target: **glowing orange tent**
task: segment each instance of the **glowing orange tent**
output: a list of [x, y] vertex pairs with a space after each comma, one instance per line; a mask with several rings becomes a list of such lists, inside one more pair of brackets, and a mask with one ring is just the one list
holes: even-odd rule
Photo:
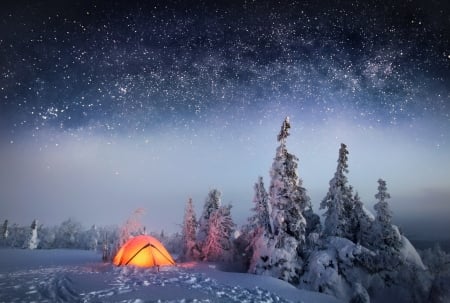
[[162, 243], [155, 238], [147, 235], [139, 235], [129, 240], [122, 246], [113, 259], [113, 264], [118, 266], [125, 265], [133, 265], [143, 267], [148, 267], [164, 265], [175, 265], [174, 260], [165, 248]]

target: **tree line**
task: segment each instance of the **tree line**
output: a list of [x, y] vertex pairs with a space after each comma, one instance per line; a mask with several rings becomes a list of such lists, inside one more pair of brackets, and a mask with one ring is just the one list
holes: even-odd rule
[[375, 193], [374, 215], [366, 209], [358, 194], [348, 181], [348, 149], [344, 143], [340, 144], [336, 170], [330, 181], [328, 190], [320, 205], [320, 209], [324, 210], [322, 223], [319, 216], [313, 210], [310, 198], [297, 172], [299, 159], [288, 151], [286, 143], [291, 125], [288, 116], [283, 122], [277, 138], [279, 143], [270, 171], [270, 182], [267, 189], [261, 176], [254, 185], [253, 207], [247, 222], [237, 230], [229, 213], [231, 206], [220, 206], [220, 192], [214, 189], [209, 194], [200, 217], [197, 222], [191, 199], [187, 202], [182, 230], [183, 260], [209, 260], [227, 262], [240, 262], [245, 270], [251, 273], [279, 278], [301, 288], [327, 293], [350, 302], [369, 302], [380, 293], [396, 293], [399, 302], [438, 302], [446, 291], [445, 281], [450, 278], [449, 256], [439, 248], [425, 252], [425, 260], [437, 268], [436, 262], [445, 268], [436, 273], [425, 266], [419, 254], [393, 222], [389, 202], [390, 197], [386, 181], [380, 178]]

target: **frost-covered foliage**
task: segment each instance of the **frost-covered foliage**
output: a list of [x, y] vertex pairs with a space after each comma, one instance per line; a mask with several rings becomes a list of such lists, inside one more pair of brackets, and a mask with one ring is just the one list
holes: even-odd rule
[[[74, 219], [70, 218], [55, 226], [45, 226], [41, 224], [38, 225], [36, 219], [36, 233], [38, 236], [38, 241], [36, 249], [76, 249], [102, 251], [106, 260], [111, 260], [117, 250], [118, 240], [120, 237], [120, 229], [116, 226], [99, 226], [95, 224], [89, 228], [85, 228], [82, 224]], [[1, 247], [16, 248], [29, 248], [28, 244], [32, 237], [32, 228], [29, 226], [20, 226], [16, 223], [9, 225], [8, 223], [9, 237], [0, 242]], [[168, 250], [173, 254], [177, 255], [181, 254], [181, 234], [176, 233], [168, 235], [165, 235], [161, 241]], [[158, 238], [162, 235], [159, 233], [154, 235]]]
[[186, 205], [182, 229], [182, 256], [184, 260], [194, 260], [199, 258], [200, 254], [199, 250], [197, 246], [196, 241], [197, 223], [196, 216], [192, 200], [190, 197]]
[[429, 302], [438, 303], [450, 302], [450, 254], [444, 252], [438, 243], [436, 243], [434, 247], [426, 250], [422, 252], [422, 258], [429, 271], [432, 276], [432, 283], [431, 288], [429, 294]]
[[235, 254], [233, 239], [233, 233], [235, 229], [235, 225], [232, 219], [230, 210], [232, 205], [227, 205], [225, 206], [221, 206], [211, 214], [208, 226], [209, 227], [206, 239], [202, 248], [202, 255], [204, 260], [209, 261], [218, 261], [229, 262], [233, 261]]
[[301, 279], [301, 286], [305, 288], [333, 295], [339, 298], [350, 298], [352, 291], [351, 284], [346, 280], [346, 275], [351, 274], [347, 272], [353, 268], [357, 257], [363, 259], [372, 257], [369, 251], [366, 250], [347, 239], [336, 237], [328, 237], [320, 250], [316, 250], [310, 255], [305, 273]]
[[12, 224], [9, 228], [9, 237], [2, 242], [2, 247], [21, 248], [30, 248], [30, 240], [34, 249], [52, 249], [57, 248], [86, 249], [97, 250], [99, 244], [102, 244], [106, 240], [110, 241], [109, 246], [113, 247], [111, 241], [115, 241], [118, 237], [117, 227], [98, 227], [95, 225], [88, 229], [84, 228], [81, 223], [73, 219], [67, 219], [60, 224], [55, 226], [46, 226], [38, 224], [36, 219], [31, 226], [20, 226], [17, 224]]
[[39, 241], [38, 236], [37, 227], [37, 220], [33, 220], [33, 221], [30, 227], [30, 233], [28, 239], [25, 244], [25, 247], [29, 249], [36, 249], [38, 246]]
[[2, 227], [1, 236], [1, 240], [6, 240], [8, 238], [9, 234], [8, 224], [8, 220], [5, 220], [3, 225]]
[[100, 232], [97, 226], [95, 224], [91, 226], [91, 227], [85, 234], [85, 242], [89, 250], [97, 250], [99, 243], [100, 236]]
[[439, 243], [436, 243], [433, 247], [425, 250], [421, 254], [424, 263], [432, 274], [436, 276], [439, 275], [450, 275], [450, 254], [446, 253], [441, 247]]
[[249, 232], [254, 231], [258, 228], [261, 227], [265, 233], [269, 234], [272, 233], [273, 228], [270, 216], [269, 207], [269, 197], [266, 190], [264, 185], [263, 178], [260, 176], [254, 186], [254, 196], [253, 200], [254, 206], [252, 209], [253, 215], [248, 219], [247, 228]]
[[183, 251], [183, 243], [182, 234], [177, 232], [175, 233], [170, 234], [163, 231], [162, 231], [158, 233], [154, 232], [150, 232], [149, 234], [154, 237], [158, 239], [171, 254], [173, 256], [181, 256], [181, 260], [182, 259]]
[[351, 231], [350, 235], [353, 242], [367, 247], [371, 245], [373, 237], [372, 232], [373, 218], [364, 207], [364, 206], [357, 192], [354, 197], [354, 208], [350, 215], [350, 221]]
[[[304, 188], [303, 188], [297, 174], [298, 158], [287, 151], [285, 139], [290, 134], [286, 131], [290, 126], [288, 116], [282, 126], [278, 139], [280, 143], [275, 156], [270, 173], [271, 177], [271, 181], [269, 191], [269, 200], [271, 208], [271, 217], [273, 224], [273, 229], [272, 234], [276, 237], [280, 238], [285, 237], [291, 237], [300, 244], [305, 243], [305, 235], [306, 221], [301, 213], [309, 203], [309, 199]], [[276, 242], [284, 241], [282, 238]]]
[[42, 225], [38, 228], [39, 232], [39, 236], [40, 240], [39, 244], [39, 248], [47, 249], [54, 248], [56, 245], [55, 241], [58, 228], [57, 226], [42, 226]]
[[378, 182], [378, 191], [375, 197], [378, 201], [374, 206], [376, 214], [374, 225], [374, 229], [376, 236], [375, 240], [376, 246], [383, 250], [388, 251], [395, 249], [399, 250], [401, 243], [401, 236], [399, 232], [398, 228], [392, 225], [392, 214], [387, 200], [390, 199], [390, 194], [387, 192], [386, 181], [379, 179]]
[[269, 257], [271, 254], [269, 247], [269, 235], [265, 233], [263, 227], [258, 227], [253, 230], [251, 235], [246, 240], [246, 252], [248, 252], [248, 259], [246, 260], [248, 264], [248, 272], [255, 274], [265, 274], [270, 275], [270, 268]]
[[257, 272], [256, 267], [261, 256], [260, 254], [267, 255], [260, 246], [261, 241], [267, 243], [273, 229], [273, 224], [270, 215], [269, 197], [265, 188], [262, 177], [259, 177], [257, 182], [254, 185], [254, 195], [253, 202], [254, 206], [251, 210], [252, 214], [248, 219], [246, 224], [241, 229], [241, 233], [238, 239], [238, 248], [241, 248], [241, 252], [244, 257], [244, 263], [247, 263], [249, 268], [249, 272]]
[[197, 240], [198, 246], [202, 249], [205, 240], [208, 234], [209, 226], [209, 220], [213, 212], [214, 212], [220, 207], [221, 203], [221, 192], [216, 189], [212, 189], [208, 194], [204, 204], [203, 211], [199, 220], [199, 227], [197, 235]]
[[[391, 196], [387, 193], [386, 182], [380, 179], [376, 197], [379, 201], [375, 206], [376, 218], [366, 209], [358, 194], [353, 195], [353, 188], [348, 183], [348, 152], [345, 144], [341, 144], [336, 172], [330, 183], [329, 191], [321, 204], [321, 208], [326, 210], [323, 230], [319, 218], [312, 212], [311, 203], [296, 172], [298, 159], [287, 151], [285, 141], [289, 134], [290, 123], [286, 118], [278, 136], [280, 142], [271, 170], [271, 181], [268, 195], [270, 215], [268, 225], [259, 219], [259, 208], [255, 207], [249, 221], [242, 230], [247, 236], [252, 257], [249, 262], [249, 272], [262, 275], [270, 275], [311, 290], [326, 293], [348, 302], [425, 302], [433, 296], [433, 302], [447, 302], [439, 298], [448, 298], [444, 286], [448, 286], [449, 276], [438, 276], [428, 272], [414, 246], [399, 231], [398, 227], [392, 224], [392, 216], [387, 201]], [[257, 185], [255, 189], [255, 201], [261, 202], [263, 186]]]
[[399, 253], [397, 260], [402, 260], [394, 266], [386, 267], [381, 259], [386, 256], [341, 237], [329, 237], [323, 240], [322, 248], [313, 252], [308, 259], [304, 274], [301, 278], [301, 287], [329, 294], [349, 302], [368, 302], [368, 298], [376, 302], [425, 302], [430, 288], [430, 278], [415, 250], [403, 236], [403, 248]]
[[348, 185], [348, 180], [346, 175], [348, 172], [348, 155], [347, 146], [342, 143], [339, 151], [338, 164], [334, 177], [329, 181], [329, 189], [325, 197], [320, 204], [320, 209], [326, 209], [325, 213], [324, 232], [324, 236], [332, 236], [347, 237], [351, 233], [347, 230], [350, 228], [349, 220], [350, 222], [350, 215], [353, 208], [353, 200], [352, 187]]
[[63, 221], [57, 230], [55, 235], [54, 246], [60, 248], [77, 248], [81, 246], [82, 233], [83, 229], [81, 223], [73, 219], [69, 218], [68, 220]]
[[120, 247], [125, 243], [131, 238], [138, 235], [144, 234], [146, 233], [144, 225], [141, 223], [141, 219], [144, 213], [144, 209], [140, 208], [134, 211], [134, 212], [119, 229], [119, 237], [117, 245], [117, 247]]
[[302, 269], [302, 256], [306, 251], [305, 247], [307, 231], [307, 221], [303, 215], [307, 213], [312, 227], [309, 232], [320, 230], [317, 226], [319, 219], [313, 215], [310, 199], [302, 185], [302, 180], [297, 176], [298, 158], [287, 151], [286, 140], [289, 134], [290, 123], [288, 116], [284, 121], [277, 138], [280, 143], [277, 149], [270, 173], [271, 179], [268, 196], [270, 213], [269, 220], [269, 230], [264, 224], [259, 224], [253, 237], [250, 241], [253, 251], [249, 271], [258, 274], [270, 275], [297, 285]]
[[23, 248], [24, 244], [26, 241], [29, 235], [29, 226], [23, 227], [24, 226], [20, 226], [16, 223], [13, 223], [9, 228], [9, 235], [8, 237], [5, 241], [5, 246], [9, 247], [22, 248]]
[[290, 135], [289, 130], [291, 128], [290, 121], [289, 117], [286, 117], [282, 124], [281, 129], [277, 137], [277, 140], [280, 142], [285, 142], [286, 138]]
[[273, 235], [277, 237], [283, 237], [287, 236], [293, 238], [301, 244], [305, 242], [306, 225], [306, 221], [302, 213], [308, 202], [309, 197], [307, 197], [303, 188], [299, 186], [299, 180], [296, 171], [298, 159], [293, 155], [287, 152], [286, 146], [283, 141], [277, 150], [277, 154], [274, 160], [271, 171], [271, 182], [269, 192], [269, 198], [271, 209], [271, 216], [273, 224]]

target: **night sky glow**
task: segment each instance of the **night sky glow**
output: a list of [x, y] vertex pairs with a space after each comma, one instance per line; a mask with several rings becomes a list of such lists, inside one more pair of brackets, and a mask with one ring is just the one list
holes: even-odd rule
[[86, 224], [121, 224], [137, 208], [144, 207], [147, 229], [178, 231], [187, 198], [192, 197], [199, 213], [209, 189], [218, 188], [223, 192], [223, 203], [233, 203], [232, 212], [235, 222], [242, 225], [252, 206], [253, 186], [260, 174], [269, 185], [269, 171], [277, 144], [276, 137], [284, 117], [290, 115], [292, 127], [287, 148], [300, 158], [299, 173], [317, 211], [335, 170], [340, 142], [346, 143], [349, 150], [349, 180], [371, 211], [379, 177], [387, 181], [395, 223], [413, 237], [447, 238], [450, 222], [450, 5], [448, 1], [358, 1], [227, 1], [219, 5], [208, 1], [28, 1], [2, 1], [0, 13], [0, 219], [29, 225], [35, 218], [47, 226], [72, 217]]

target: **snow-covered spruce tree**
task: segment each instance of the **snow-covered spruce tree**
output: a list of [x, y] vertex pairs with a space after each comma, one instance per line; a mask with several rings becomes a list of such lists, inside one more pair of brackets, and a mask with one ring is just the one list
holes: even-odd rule
[[33, 221], [30, 228], [31, 228], [29, 236], [27, 241], [26, 246], [29, 249], [36, 249], [37, 247], [39, 242], [37, 230], [37, 220], [33, 220]]
[[351, 240], [355, 243], [359, 244], [366, 247], [369, 247], [371, 243], [371, 234], [373, 218], [369, 214], [366, 210], [357, 192], [353, 198], [354, 202], [354, 208], [351, 214], [351, 218], [350, 225], [352, 228], [352, 236]]
[[185, 212], [184, 217], [182, 229], [182, 256], [184, 260], [191, 260], [199, 258], [199, 251], [196, 244], [196, 237], [197, 223], [196, 216], [192, 200], [193, 199], [189, 198], [185, 208]]
[[200, 218], [198, 223], [199, 227], [197, 235], [197, 243], [198, 247], [202, 250], [204, 242], [208, 234], [209, 226], [209, 220], [213, 212], [219, 208], [221, 204], [221, 192], [216, 189], [212, 189], [208, 194], [204, 204], [203, 211]]
[[379, 179], [378, 182], [378, 191], [375, 197], [378, 201], [374, 206], [376, 213], [374, 225], [375, 238], [375, 242], [378, 248], [382, 250], [396, 250], [400, 249], [401, 245], [401, 236], [397, 227], [392, 226], [392, 214], [387, 200], [390, 199], [390, 195], [387, 191], [386, 181]]
[[322, 228], [320, 220], [320, 216], [315, 213], [314, 212], [310, 201], [308, 201], [307, 207], [303, 210], [302, 214], [306, 221], [306, 233], [307, 244], [306, 248], [310, 251], [313, 250], [316, 245], [320, 235]]
[[330, 186], [327, 194], [321, 203], [320, 208], [327, 210], [324, 214], [325, 218], [323, 235], [326, 236], [332, 236], [345, 237], [350, 239], [352, 238], [351, 231], [350, 220], [354, 205], [352, 191], [352, 187], [348, 185], [348, 180], [346, 175], [348, 172], [348, 156], [347, 146], [341, 142], [341, 148], [340, 146], [337, 169], [334, 176], [329, 183]]
[[253, 211], [253, 215], [250, 217], [248, 219], [247, 229], [250, 231], [254, 231], [258, 228], [262, 228], [265, 234], [272, 234], [273, 225], [271, 221], [269, 210], [269, 197], [266, 190], [264, 185], [263, 178], [260, 176], [254, 186], [254, 192], [255, 192], [253, 200], [254, 206], [251, 210]]
[[263, 178], [259, 177], [257, 182], [254, 185], [254, 196], [253, 200], [254, 206], [251, 210], [253, 214], [248, 218], [247, 223], [241, 228], [242, 234], [240, 238], [244, 243], [243, 253], [248, 257], [244, 259], [248, 266], [249, 272], [255, 273], [261, 270], [256, 268], [259, 263], [261, 256], [264, 256], [268, 254], [262, 246], [266, 246], [268, 240], [272, 234], [273, 226], [270, 215], [269, 197], [264, 185]]
[[273, 225], [273, 230], [267, 245], [267, 255], [261, 255], [259, 261], [255, 263], [256, 273], [261, 274], [268, 274], [294, 284], [298, 283], [298, 278], [302, 270], [302, 260], [301, 255], [304, 250], [306, 231], [306, 221], [302, 213], [309, 206], [309, 198], [306, 194], [306, 190], [301, 185], [301, 181], [297, 175], [298, 159], [295, 155], [288, 153], [286, 146], [286, 139], [289, 134], [290, 123], [288, 116], [283, 123], [278, 138], [280, 144], [277, 149], [270, 173], [271, 177], [271, 181], [269, 191], [269, 201], [271, 209], [271, 218]]
[[204, 261], [216, 261], [229, 262], [233, 261], [234, 255], [235, 253], [233, 241], [233, 234], [235, 226], [230, 213], [231, 205], [221, 206], [216, 210], [211, 213], [208, 226], [208, 233], [203, 246], [202, 252]]

